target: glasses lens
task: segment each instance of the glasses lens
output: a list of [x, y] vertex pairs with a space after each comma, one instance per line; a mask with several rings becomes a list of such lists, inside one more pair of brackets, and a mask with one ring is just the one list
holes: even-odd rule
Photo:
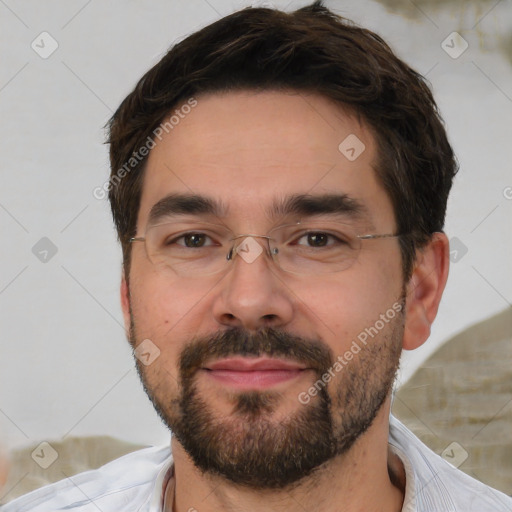
[[357, 259], [362, 243], [351, 226], [333, 222], [316, 222], [312, 221], [279, 227], [270, 232], [270, 243], [271, 253], [281, 269], [288, 272], [299, 274], [320, 274], [336, 272], [349, 268]]
[[148, 256], [152, 263], [159, 268], [171, 268], [176, 274], [189, 276], [214, 274], [226, 267], [226, 255], [229, 249], [230, 231], [222, 225], [199, 223], [172, 222], [153, 226], [148, 229], [146, 235], [146, 245]]
[[[146, 248], [150, 261], [162, 271], [169, 269], [179, 275], [192, 277], [214, 274], [228, 268], [229, 262], [226, 257], [231, 250], [231, 261], [236, 253], [247, 263], [252, 263], [265, 249], [253, 236], [241, 237], [235, 243], [232, 232], [222, 225], [192, 222], [170, 222], [150, 227], [146, 233]], [[297, 274], [310, 275], [338, 272], [351, 266], [357, 259], [361, 246], [361, 242], [350, 225], [332, 222], [311, 221], [286, 225], [275, 228], [268, 235], [270, 252], [277, 265], [284, 271]]]

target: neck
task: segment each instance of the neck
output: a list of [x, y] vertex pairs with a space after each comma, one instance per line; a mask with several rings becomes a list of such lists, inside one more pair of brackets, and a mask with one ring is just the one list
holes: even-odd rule
[[[271, 512], [294, 510], [307, 510], [311, 512], [361, 512], [369, 510], [384, 512], [399, 512], [402, 508], [405, 486], [405, 473], [402, 463], [388, 448], [389, 417], [389, 399], [381, 409], [373, 424], [356, 442], [348, 452], [327, 462], [312, 475], [303, 479], [294, 487], [281, 490], [256, 490], [236, 485], [217, 475], [203, 474], [195, 466], [178, 441], [173, 436], [171, 444], [175, 468], [175, 501], [172, 512], [186, 512], [191, 511], [210, 512], [227, 511], [250, 512], [264, 510]], [[167, 496], [167, 503], [172, 503], [172, 496]]]

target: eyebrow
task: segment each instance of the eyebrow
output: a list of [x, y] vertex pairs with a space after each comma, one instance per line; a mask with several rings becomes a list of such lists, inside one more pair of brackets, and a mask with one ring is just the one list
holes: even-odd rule
[[[309, 194], [296, 194], [279, 199], [275, 199], [267, 213], [272, 220], [282, 217], [291, 216], [308, 217], [321, 216], [340, 217], [356, 221], [366, 221], [369, 228], [373, 226], [369, 210], [361, 201], [346, 194], [329, 193], [315, 195]], [[153, 225], [167, 218], [184, 215], [207, 215], [221, 218], [227, 216], [228, 208], [223, 202], [204, 195], [174, 193], [166, 196], [153, 205], [150, 211], [148, 219], [148, 225]]]
[[227, 208], [220, 202], [208, 197], [195, 194], [169, 194], [153, 205], [150, 211], [148, 219], [148, 225], [153, 225], [167, 217], [171, 217], [175, 215], [209, 215], [221, 217], [227, 213]]
[[281, 216], [296, 215], [303, 217], [326, 216], [347, 218], [356, 221], [366, 221], [371, 227], [371, 218], [369, 209], [361, 201], [346, 194], [332, 193], [326, 193], [317, 195], [307, 194], [298, 194], [286, 197], [279, 201], [274, 202], [269, 213], [272, 218]]

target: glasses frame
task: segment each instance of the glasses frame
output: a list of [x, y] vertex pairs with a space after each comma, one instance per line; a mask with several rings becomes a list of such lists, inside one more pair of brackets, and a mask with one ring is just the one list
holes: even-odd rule
[[[279, 253], [277, 248], [271, 249], [269, 241], [274, 238], [268, 235], [263, 235], [250, 233], [234, 235], [229, 241], [234, 242], [226, 255], [226, 260], [230, 261], [234, 259], [234, 253], [237, 246], [236, 240], [240, 239], [244, 239], [248, 237], [257, 238], [263, 238], [267, 240], [267, 254], [278, 268], [284, 272], [299, 275], [308, 275], [283, 269], [275, 257]], [[408, 235], [403, 233], [385, 233], [383, 234], [373, 234], [355, 235], [356, 239], [363, 240], [393, 238], [399, 238]], [[131, 237], [128, 243], [139, 242], [144, 242], [146, 254], [153, 265], [147, 250], [146, 241], [146, 236], [142, 237]], [[268, 233], [281, 228], [291, 226], [298, 226], [303, 223], [299, 220], [298, 222], [279, 225], [271, 229]], [[211, 225], [221, 227], [227, 231], [233, 233], [226, 225], [204, 222], [198, 222], [198, 224]], [[146, 234], [149, 229], [163, 225], [177, 223], [174, 221], [159, 223], [146, 228]], [[208, 274], [202, 274], [202, 276], [214, 275], [220, 273], [222, 269]], [[347, 268], [330, 272], [326, 274], [341, 272]], [[170, 269], [173, 266], [168, 265]], [[228, 269], [229, 265], [224, 268]]]

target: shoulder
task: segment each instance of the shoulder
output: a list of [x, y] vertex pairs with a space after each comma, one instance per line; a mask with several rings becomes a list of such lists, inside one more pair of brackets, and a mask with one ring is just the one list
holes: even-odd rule
[[56, 512], [62, 510], [77, 512], [95, 511], [100, 510], [104, 512], [115, 511], [143, 510], [143, 506], [151, 501], [154, 494], [160, 494], [156, 487], [159, 474], [172, 463], [172, 455], [169, 446], [144, 448], [120, 457], [99, 468], [68, 477], [63, 474], [63, 480], [33, 491], [8, 503], [1, 508], [2, 512]]
[[493, 488], [488, 486], [464, 473], [450, 464], [434, 452], [423, 443], [395, 417], [390, 416], [390, 430], [389, 443], [406, 456], [410, 471], [414, 480], [414, 497], [417, 512], [424, 512], [434, 510], [441, 512], [512, 512], [512, 498]]

